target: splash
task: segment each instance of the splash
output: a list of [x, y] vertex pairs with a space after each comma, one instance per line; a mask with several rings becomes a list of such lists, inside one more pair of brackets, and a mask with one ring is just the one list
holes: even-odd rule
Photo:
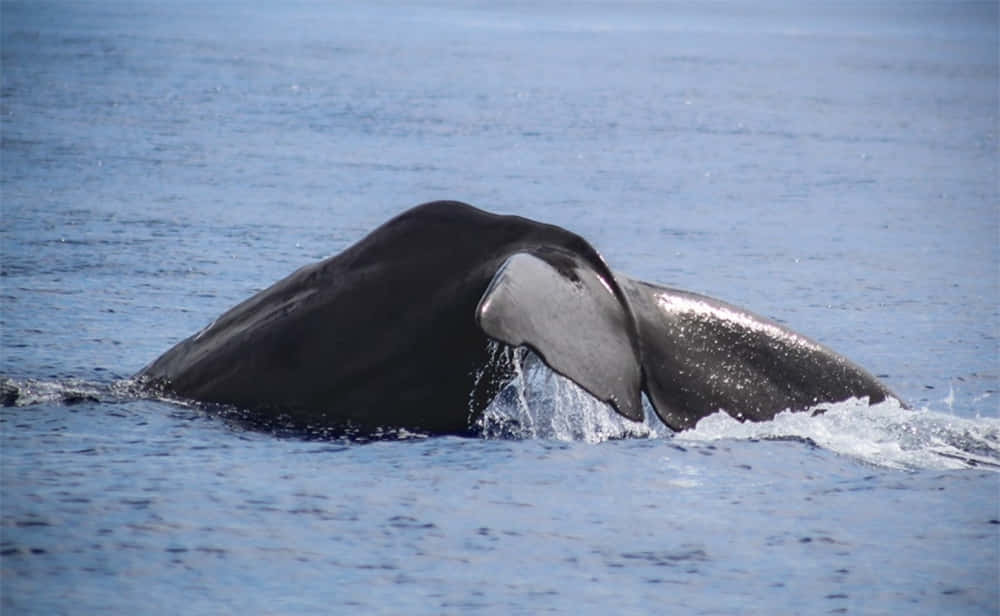
[[3, 406], [16, 406], [21, 407], [47, 403], [70, 404], [85, 402], [97, 402], [103, 397], [106, 389], [82, 380], [70, 379], [62, 381], [20, 380], [5, 378], [0, 378], [0, 398]]
[[840, 403], [823, 405], [824, 412], [820, 414], [783, 412], [770, 421], [755, 423], [741, 423], [721, 411], [703, 419], [693, 428], [678, 434], [677, 439], [693, 441], [713, 441], [727, 439], [806, 439], [826, 449], [883, 467], [911, 470], [926, 469], [961, 469], [974, 467], [1000, 471], [1000, 418], [965, 418], [928, 409], [909, 410], [892, 399], [870, 406], [866, 399], [851, 399]]
[[507, 362], [514, 376], [485, 410], [478, 426], [485, 438], [546, 439], [595, 443], [624, 438], [675, 438], [679, 441], [760, 440], [786, 439], [808, 441], [826, 449], [873, 465], [904, 470], [979, 468], [1000, 471], [1000, 419], [989, 417], [967, 418], [928, 409], [910, 410], [893, 399], [869, 406], [867, 399], [852, 399], [838, 403], [821, 405], [811, 412], [785, 412], [766, 422], [741, 422], [721, 411], [703, 419], [693, 428], [676, 434], [658, 420], [648, 400], [644, 399], [645, 421], [634, 423], [616, 414], [611, 407], [598, 401], [574, 383], [548, 369], [537, 355], [526, 349], [501, 346], [493, 350], [493, 361]]
[[620, 416], [608, 405], [599, 401], [573, 382], [549, 369], [536, 354], [527, 349], [499, 345], [491, 350], [494, 362], [505, 362], [515, 375], [487, 407], [478, 422], [478, 427], [486, 438], [545, 439], [594, 443], [625, 438], [658, 438], [672, 433], [656, 417], [648, 403], [644, 399], [645, 422], [637, 423]]
[[[1000, 417], [963, 417], [930, 409], [909, 410], [892, 399], [869, 406], [866, 399], [853, 399], [834, 404], [825, 404], [811, 412], [778, 414], [773, 420], [755, 423], [739, 421], [721, 411], [703, 419], [693, 428], [676, 434], [659, 421], [647, 399], [643, 400], [645, 420], [639, 424], [624, 418], [571, 381], [551, 371], [538, 356], [526, 349], [497, 345], [492, 350], [494, 362], [505, 362], [514, 376], [487, 407], [476, 426], [484, 438], [540, 439], [594, 443], [630, 438], [673, 438], [680, 442], [710, 442], [726, 440], [801, 440], [872, 465], [907, 470], [987, 469], [1000, 472]], [[143, 383], [128, 378], [105, 384], [69, 379], [60, 381], [22, 380], [0, 377], [0, 395], [4, 406], [24, 407], [39, 404], [115, 403], [150, 398], [175, 405], [202, 408], [197, 404], [151, 392]], [[427, 435], [397, 431], [371, 435], [373, 439], [423, 437]], [[233, 420], [247, 415], [237, 409], [214, 409], [214, 414]], [[942, 401], [948, 403], [955, 394], [951, 393]], [[309, 436], [325, 437], [324, 431]]]

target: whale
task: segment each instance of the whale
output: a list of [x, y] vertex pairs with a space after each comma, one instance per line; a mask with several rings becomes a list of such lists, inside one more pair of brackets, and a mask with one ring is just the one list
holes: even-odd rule
[[766, 421], [782, 411], [803, 411], [854, 397], [874, 403], [897, 396], [866, 370], [821, 344], [778, 323], [717, 299], [635, 279], [613, 271], [589, 241], [564, 228], [518, 216], [495, 214], [458, 201], [434, 201], [401, 212], [337, 255], [305, 266], [225, 312], [205, 328], [173, 346], [135, 375], [143, 386], [169, 396], [240, 410], [261, 421], [307, 429], [324, 428], [368, 434], [387, 429], [404, 429], [433, 434], [472, 434], [484, 409], [514, 376], [510, 365], [495, 360], [495, 345], [530, 349], [553, 371], [567, 378], [629, 420], [644, 420], [643, 395], [665, 426], [680, 431], [721, 410], [743, 421]]

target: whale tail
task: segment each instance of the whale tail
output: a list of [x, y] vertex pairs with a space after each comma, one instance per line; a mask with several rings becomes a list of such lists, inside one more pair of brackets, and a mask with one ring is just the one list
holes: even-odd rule
[[531, 347], [553, 371], [560, 373], [631, 420], [643, 420], [642, 396], [644, 392], [661, 421], [674, 430], [690, 429], [701, 419], [722, 409], [740, 420], [763, 421], [785, 410], [801, 411], [826, 403], [865, 397], [873, 404], [895, 395], [867, 371], [828, 348], [773, 321], [713, 298], [633, 280], [623, 275], [603, 274], [578, 253], [548, 248], [512, 254], [496, 272], [476, 309], [477, 324], [488, 337], [510, 345]]
[[490, 337], [513, 346], [527, 346], [537, 353], [550, 368], [575, 382], [597, 398], [612, 405], [623, 416], [636, 421], [643, 420], [641, 393], [642, 371], [637, 345], [627, 306], [613, 292], [614, 281], [608, 281], [575, 254], [559, 251], [519, 252], [509, 257], [497, 271], [477, 306], [476, 319], [482, 330]]

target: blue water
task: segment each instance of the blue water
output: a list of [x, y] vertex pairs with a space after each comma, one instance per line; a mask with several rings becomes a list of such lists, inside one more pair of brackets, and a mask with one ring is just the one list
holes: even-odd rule
[[[5, 614], [120, 613], [706, 613], [996, 614], [1000, 608], [1000, 228], [998, 224], [998, 20], [996, 3], [864, 2], [472, 3], [202, 2], [2, 0], [0, 299], [0, 374], [23, 390], [18, 406], [0, 410], [0, 603]], [[230, 306], [309, 261], [335, 254], [405, 207], [441, 197], [564, 225], [592, 241], [617, 271], [724, 299], [772, 317], [834, 348], [879, 375], [914, 408], [846, 402], [820, 416], [784, 415], [764, 424], [739, 424], [717, 414], [676, 437], [654, 423], [630, 426], [551, 373], [530, 366], [490, 412], [516, 416], [525, 430], [513, 438], [429, 438], [362, 444], [253, 432], [190, 406], [135, 396], [127, 378]]]

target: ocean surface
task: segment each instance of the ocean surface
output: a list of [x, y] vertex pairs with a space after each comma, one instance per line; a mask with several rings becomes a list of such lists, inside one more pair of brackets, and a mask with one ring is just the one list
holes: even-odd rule
[[[215, 2], [1, 0], [0, 380], [20, 393], [14, 406], [0, 408], [0, 604], [3, 614], [540, 614], [985, 614], [1000, 612], [1000, 232], [998, 228], [998, 11], [996, 2], [437, 2]], [[741, 424], [720, 413], [677, 435], [654, 421], [632, 425], [533, 361], [493, 406], [481, 438], [435, 437], [361, 443], [253, 431], [193, 405], [142, 396], [128, 379], [148, 362], [234, 304], [305, 264], [339, 252], [395, 213], [433, 199], [456, 199], [565, 226], [591, 240], [616, 271], [714, 296], [771, 317], [839, 351], [877, 374], [911, 406], [844, 401], [820, 416], [784, 414], [761, 424]], [[492, 429], [513, 415], [520, 430]]]

